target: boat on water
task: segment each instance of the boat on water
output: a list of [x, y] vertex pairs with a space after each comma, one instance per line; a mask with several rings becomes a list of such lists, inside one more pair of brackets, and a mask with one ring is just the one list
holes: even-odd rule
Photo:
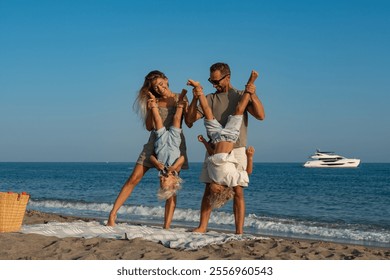
[[360, 159], [354, 159], [346, 158], [342, 156], [338, 155], [333, 152], [324, 152], [317, 149], [315, 154], [309, 157], [313, 160], [308, 161], [302, 166], [310, 168], [354, 168], [358, 167], [360, 163]]

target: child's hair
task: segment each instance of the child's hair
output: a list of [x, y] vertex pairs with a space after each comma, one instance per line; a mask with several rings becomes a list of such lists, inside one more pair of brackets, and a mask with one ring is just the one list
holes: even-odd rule
[[[181, 189], [182, 187], [183, 180], [179, 177], [177, 173], [175, 171], [175, 174], [172, 174], [168, 176], [172, 176], [173, 180], [172, 184], [171, 184], [167, 186], [163, 187], [160, 181], [160, 187], [159, 187], [157, 195], [159, 200], [166, 200], [170, 198], [177, 193], [177, 191]], [[160, 174], [159, 176], [165, 176]]]
[[223, 206], [226, 202], [233, 198], [235, 193], [233, 189], [233, 188], [221, 185], [215, 183], [211, 183], [210, 186], [210, 191], [209, 202], [212, 208], [219, 208]]

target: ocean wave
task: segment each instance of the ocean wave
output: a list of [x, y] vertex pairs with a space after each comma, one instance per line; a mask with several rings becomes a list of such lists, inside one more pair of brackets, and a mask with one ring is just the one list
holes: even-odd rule
[[292, 219], [288, 219], [264, 217], [259, 217], [254, 214], [251, 214], [246, 218], [245, 225], [255, 233], [260, 234], [303, 238], [308, 239], [318, 239], [322, 240], [365, 245], [390, 247], [390, 231], [380, 228], [369, 228], [365, 225], [350, 224], [322, 223], [310, 221], [299, 221]]

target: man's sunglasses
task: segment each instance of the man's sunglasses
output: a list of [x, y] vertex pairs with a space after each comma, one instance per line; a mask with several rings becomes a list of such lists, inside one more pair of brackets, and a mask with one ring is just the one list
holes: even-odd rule
[[226, 74], [228, 75], [224, 75], [221, 79], [217, 80], [212, 80], [210, 77], [208, 80], [211, 84], [215, 85], [219, 85], [221, 81], [229, 75], [231, 74]]

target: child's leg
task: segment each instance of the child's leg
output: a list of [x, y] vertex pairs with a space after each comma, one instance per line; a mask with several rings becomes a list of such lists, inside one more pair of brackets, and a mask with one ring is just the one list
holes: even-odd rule
[[250, 99], [250, 96], [251, 94], [247, 92], [245, 92], [242, 97], [238, 104], [237, 104], [235, 112], [235, 115], [243, 115], [243, 114], [245, 111]]
[[187, 92], [187, 90], [183, 89], [180, 95], [179, 94], [178, 102], [177, 106], [176, 111], [173, 118], [173, 126], [179, 128], [181, 127], [181, 121], [183, 113], [185, 109], [186, 103], [186, 101], [184, 101], [185, 96]]
[[199, 99], [201, 107], [202, 107], [204, 115], [207, 120], [211, 120], [215, 118], [214, 117], [211, 109], [208, 104], [206, 97], [204, 95], [202, 85], [201, 87], [200, 83], [190, 79], [189, 81], [188, 79], [187, 85], [194, 87], [193, 91], [194, 95], [194, 97]]
[[180, 128], [181, 126], [181, 121], [184, 109], [184, 105], [183, 103], [179, 103], [176, 108], [176, 111], [173, 117], [173, 121], [172, 126], [177, 127], [175, 128]]
[[[245, 92], [236, 108], [235, 115], [242, 115], [244, 112], [247, 106], [250, 99], [250, 96], [254, 94], [255, 93], [253, 93], [246, 91]], [[249, 85], [253, 85], [255, 81], [258, 77], [258, 73], [256, 71], [252, 70], [250, 77], [247, 83], [247, 87]]]
[[152, 114], [152, 116], [155, 126], [155, 130], [157, 130], [163, 127], [163, 123], [161, 117], [159, 113], [158, 106], [155, 98], [152, 93], [149, 92], [149, 98], [147, 102], [148, 109], [150, 109]]

